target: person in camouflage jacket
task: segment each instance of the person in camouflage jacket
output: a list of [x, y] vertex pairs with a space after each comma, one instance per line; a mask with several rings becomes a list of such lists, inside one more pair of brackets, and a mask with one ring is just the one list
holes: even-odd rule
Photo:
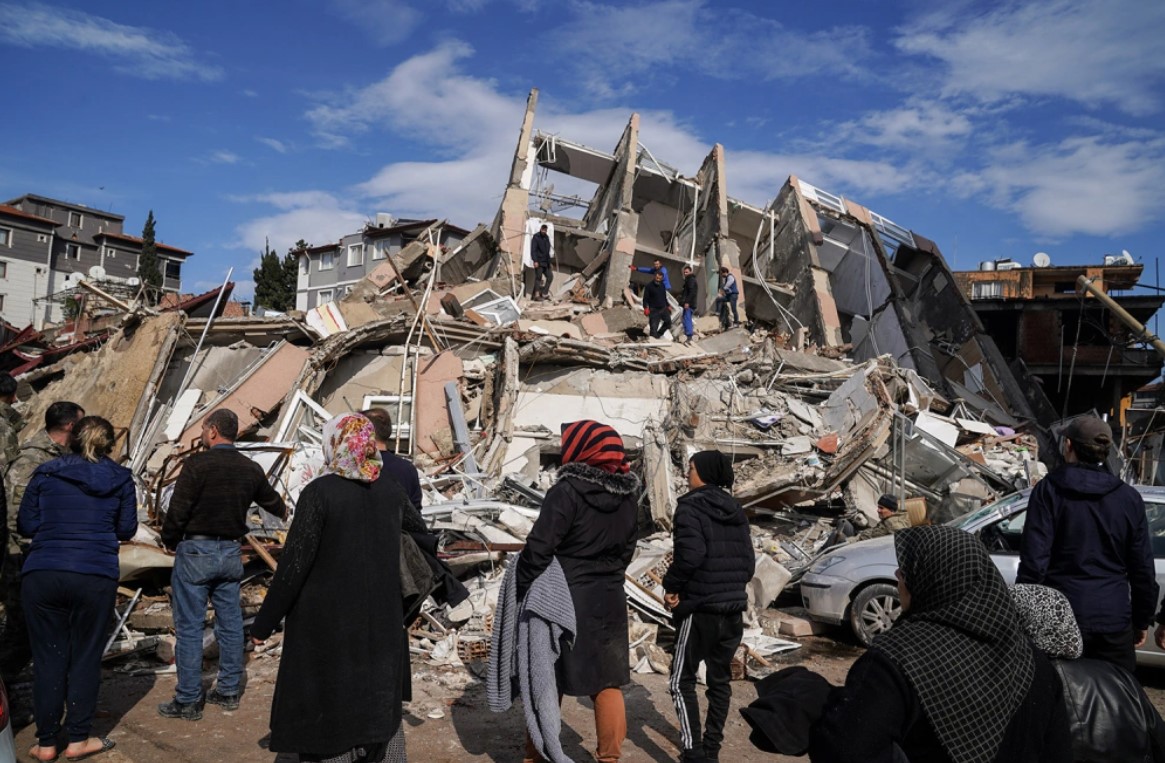
[[13, 407], [16, 400], [17, 381], [8, 373], [0, 373], [0, 470], [4, 469], [17, 457], [19, 450], [19, 432], [26, 426], [23, 416]]
[[899, 510], [897, 497], [889, 494], [884, 494], [878, 499], [877, 510], [880, 521], [876, 525], [860, 532], [849, 540], [855, 542], [893, 534], [910, 527], [910, 522], [907, 512], [903, 510]]

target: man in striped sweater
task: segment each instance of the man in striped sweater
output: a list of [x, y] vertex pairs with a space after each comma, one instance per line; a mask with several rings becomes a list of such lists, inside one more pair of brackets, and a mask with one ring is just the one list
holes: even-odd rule
[[[678, 714], [684, 762], [718, 761], [731, 697], [731, 662], [743, 636], [743, 613], [747, 606], [746, 588], [755, 571], [755, 559], [748, 522], [742, 506], [728, 492], [734, 481], [731, 458], [718, 451], [702, 451], [691, 458], [688, 475], [690, 491], [679, 499], [674, 518], [673, 561], [664, 578], [665, 602], [672, 611], [678, 631], [669, 687]], [[706, 720], [702, 731], [695, 687], [699, 662], [705, 662], [708, 708]]]

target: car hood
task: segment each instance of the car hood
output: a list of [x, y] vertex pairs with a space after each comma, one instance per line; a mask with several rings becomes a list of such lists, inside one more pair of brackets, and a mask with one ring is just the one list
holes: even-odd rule
[[[898, 566], [893, 544], [893, 536], [889, 535], [844, 545], [831, 550], [821, 557], [810, 567], [808, 574], [816, 574], [824, 570], [825, 574], [844, 577], [849, 577], [853, 571], [870, 566]], [[840, 559], [843, 561], [829, 561]]]

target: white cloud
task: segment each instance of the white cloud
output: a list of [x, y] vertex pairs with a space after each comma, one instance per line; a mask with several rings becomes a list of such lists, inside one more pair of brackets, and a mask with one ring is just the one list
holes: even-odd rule
[[946, 151], [970, 136], [974, 129], [971, 119], [967, 115], [937, 102], [916, 100], [906, 103], [900, 107], [882, 111], [869, 112], [860, 119], [841, 125], [841, 137], [877, 147], [912, 151]]
[[228, 150], [216, 150], [211, 153], [209, 160], [211, 163], [232, 165], [240, 162], [242, 157]]
[[273, 138], [260, 136], [255, 139], [261, 143], [267, 146], [273, 150], [281, 154], [287, 153], [289, 149], [288, 145], [284, 142]]
[[381, 46], [386, 46], [403, 40], [416, 28], [422, 17], [422, 13], [408, 3], [401, 0], [331, 0], [332, 10], [364, 32], [371, 41]]
[[164, 79], [214, 81], [224, 76], [220, 67], [198, 61], [194, 50], [176, 35], [166, 31], [120, 24], [82, 11], [54, 7], [38, 3], [0, 3], [0, 42], [25, 47], [55, 47], [102, 55], [115, 61], [114, 69], [122, 73], [151, 80]]
[[903, 52], [936, 58], [946, 65], [943, 90], [947, 95], [968, 94], [991, 102], [1015, 94], [1039, 97], [1056, 96], [1094, 107], [1110, 104], [1130, 114], [1142, 115], [1159, 111], [1163, 104], [1159, 87], [1165, 79], [1165, 57], [1160, 54], [1161, 39], [1165, 36], [1165, 3], [1136, 0], [1110, 0], [1101, 4], [1090, 0], [1041, 0], [1037, 2], [1011, 1], [985, 12], [973, 13], [963, 9], [949, 14], [933, 14], [903, 29], [894, 44]]
[[1143, 229], [1148, 222], [1160, 219], [1165, 207], [1160, 191], [1165, 185], [1165, 136], [1149, 141], [1111, 142], [1097, 136], [1071, 137], [1053, 145], [1032, 145], [1020, 142], [998, 148], [991, 153], [990, 165], [979, 171], [964, 173], [953, 178], [953, 190], [967, 196], [984, 197], [995, 207], [1016, 212], [1027, 228], [1043, 236], [1061, 238], [1075, 234], [1098, 235], [1120, 235]]
[[[562, 5], [569, 17], [551, 33], [554, 46], [565, 61], [579, 69], [590, 93], [605, 98], [621, 95], [655, 79], [698, 74], [724, 79], [757, 79], [764, 81], [813, 77], [866, 77], [865, 62], [871, 55], [867, 30], [852, 25], [813, 30], [791, 29], [775, 20], [737, 9], [720, 7], [704, 0], [659, 0], [637, 5], [609, 4], [576, 0]], [[681, 67], [683, 75], [674, 74]]]
[[316, 246], [337, 240], [341, 237], [360, 229], [366, 221], [366, 216], [355, 209], [351, 202], [324, 191], [312, 190], [295, 192], [273, 193], [242, 197], [230, 197], [231, 201], [240, 204], [260, 204], [275, 209], [272, 213], [247, 221], [236, 228], [237, 240], [234, 247], [260, 253], [267, 241], [278, 252], [285, 252], [301, 238]]

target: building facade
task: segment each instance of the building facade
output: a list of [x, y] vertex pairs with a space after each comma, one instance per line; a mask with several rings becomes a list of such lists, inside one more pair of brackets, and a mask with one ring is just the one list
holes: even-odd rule
[[[305, 311], [342, 298], [361, 280], [379, 266], [389, 257], [397, 254], [410, 243], [416, 240], [439, 221], [435, 220], [398, 220], [382, 213], [377, 215], [377, 223], [366, 226], [364, 230], [344, 236], [337, 242], [308, 248], [299, 252], [299, 267], [297, 283], [296, 309]], [[453, 249], [469, 234], [467, 230], [443, 223], [435, 232], [438, 246]]]
[[[0, 316], [13, 325], [42, 327], [45, 323], [60, 322], [64, 316], [60, 296], [74, 287], [79, 276], [98, 283], [135, 285], [143, 240], [124, 233], [124, 216], [72, 203], [30, 194], [0, 204], [0, 272], [1, 295]], [[156, 248], [163, 279], [163, 292], [180, 292], [182, 264], [193, 252], [158, 242]]]

